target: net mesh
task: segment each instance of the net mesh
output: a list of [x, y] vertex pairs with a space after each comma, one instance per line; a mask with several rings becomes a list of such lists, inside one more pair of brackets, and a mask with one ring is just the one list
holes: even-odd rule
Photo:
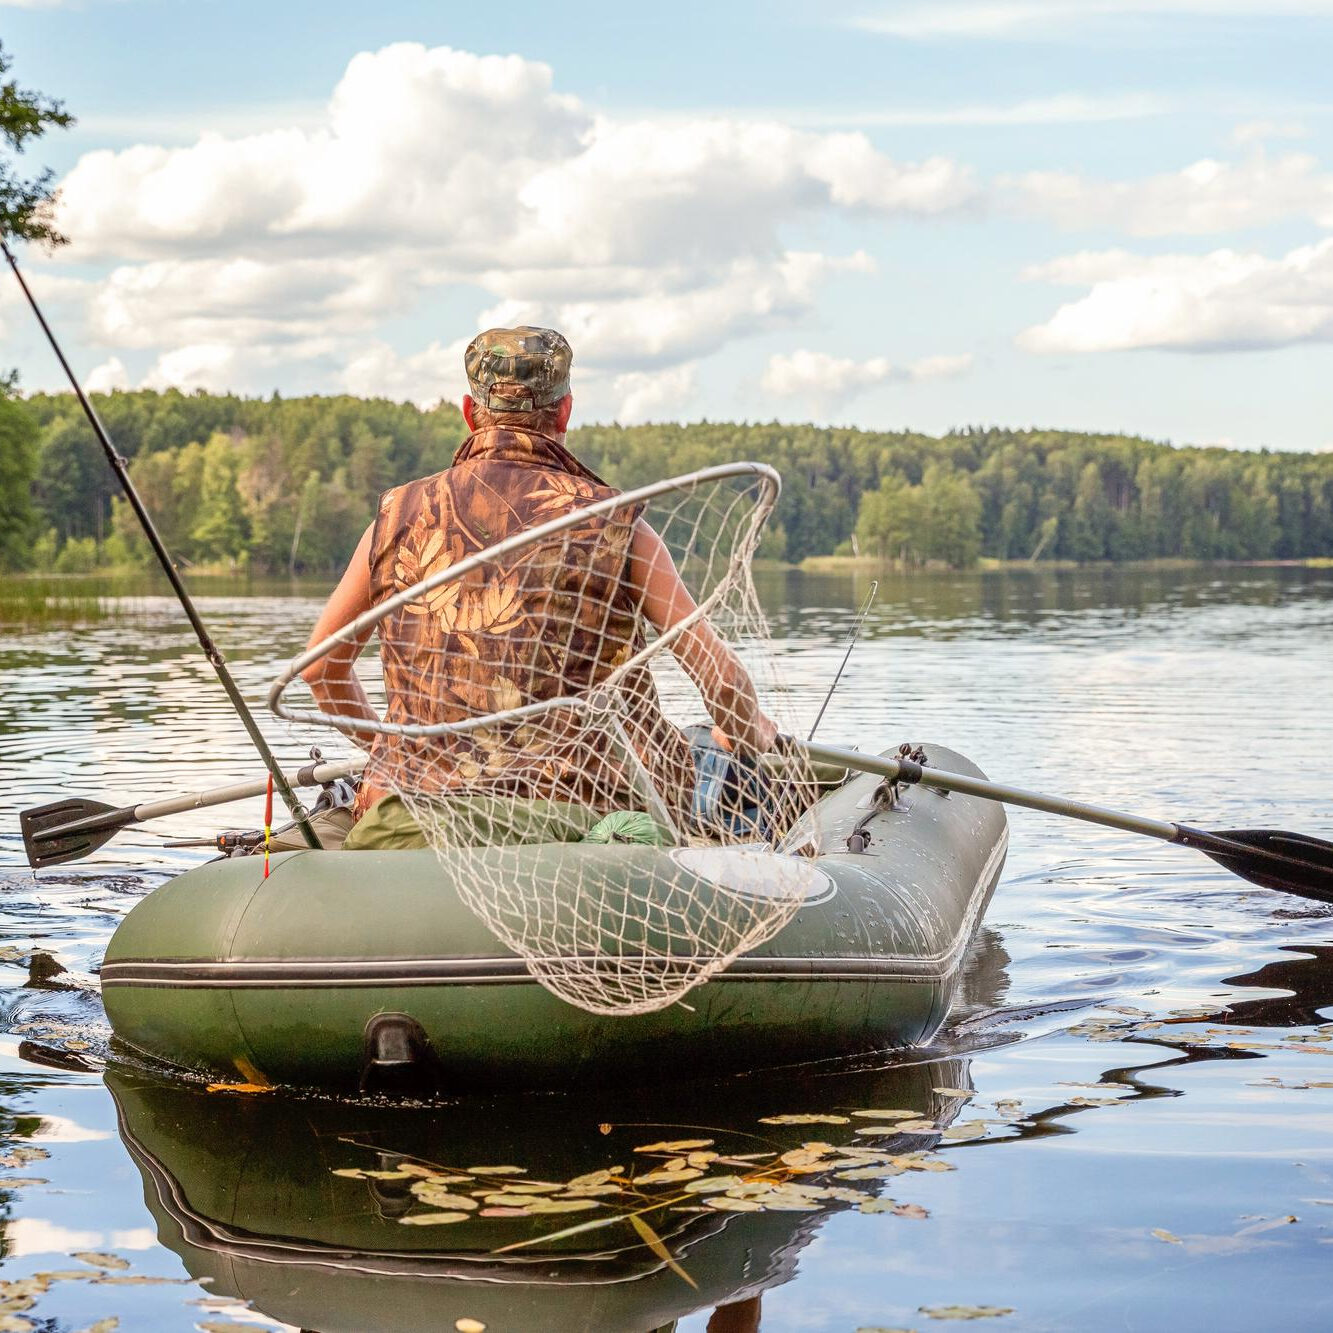
[[750, 566], [777, 489], [776, 473], [760, 465], [732, 465], [583, 505], [578, 495], [562, 496], [558, 518], [480, 550], [437, 529], [406, 540], [393, 568], [394, 595], [362, 620], [377, 632], [387, 701], [381, 721], [350, 724], [344, 715], [286, 713], [374, 736], [365, 777], [371, 793], [396, 793], [410, 811], [466, 904], [551, 992], [592, 1012], [626, 1014], [661, 1009], [781, 929], [810, 891], [809, 823], [800, 828], [801, 856], [779, 850], [814, 798], [814, 778], [798, 757], [786, 756], [780, 777], [756, 760], [763, 712], [783, 726], [784, 700]]

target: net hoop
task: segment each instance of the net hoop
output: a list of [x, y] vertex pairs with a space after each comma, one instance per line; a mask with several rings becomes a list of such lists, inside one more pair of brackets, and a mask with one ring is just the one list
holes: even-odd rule
[[[380, 738], [368, 766], [375, 791], [398, 796], [463, 902], [551, 993], [592, 1013], [621, 1015], [661, 1010], [781, 929], [822, 882], [809, 836], [798, 856], [783, 851], [813, 799], [814, 781], [796, 759], [777, 781], [758, 764], [722, 749], [706, 725], [672, 721], [666, 705], [687, 716], [699, 701], [725, 736], [746, 737], [762, 687], [755, 670], [769, 666], [767, 629], [750, 568], [782, 486], [778, 472], [765, 463], [733, 461], [605, 496], [539, 523], [547, 480], [522, 481], [534, 491], [496, 491], [521, 530], [470, 554], [458, 535], [497, 530], [487, 509], [466, 489], [428, 500], [396, 531], [390, 596], [293, 659], [268, 689], [269, 708], [287, 721]], [[286, 693], [320, 659], [365, 643], [378, 629], [386, 676], [395, 681], [385, 718], [373, 719], [296, 706]], [[641, 517], [671, 556], [695, 605], [677, 621], [628, 577], [633, 526]], [[676, 644], [704, 621], [704, 633]]]

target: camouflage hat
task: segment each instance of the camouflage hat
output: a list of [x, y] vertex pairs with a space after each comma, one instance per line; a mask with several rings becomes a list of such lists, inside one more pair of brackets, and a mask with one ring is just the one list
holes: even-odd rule
[[495, 412], [530, 411], [558, 403], [570, 390], [571, 348], [563, 335], [551, 329], [523, 326], [515, 328], [495, 328], [478, 334], [467, 347], [464, 360], [471, 393], [477, 403]]

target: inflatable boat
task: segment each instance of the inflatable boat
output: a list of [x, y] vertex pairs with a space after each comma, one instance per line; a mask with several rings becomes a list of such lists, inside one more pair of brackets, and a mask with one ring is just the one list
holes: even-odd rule
[[[668, 1007], [628, 1017], [590, 1013], [553, 996], [468, 908], [457, 891], [471, 857], [455, 873], [431, 851], [299, 851], [275, 855], [266, 879], [261, 856], [226, 857], [195, 867], [152, 892], [127, 915], [110, 942], [100, 977], [106, 1010], [119, 1042], [151, 1060], [214, 1078], [349, 1090], [401, 1074], [448, 1093], [488, 1086], [535, 1088], [603, 1081], [643, 1081], [786, 1065], [927, 1042], [949, 1012], [965, 955], [1001, 872], [1007, 845], [1006, 815], [997, 803], [920, 786], [887, 792], [879, 777], [860, 774], [823, 797], [806, 815], [820, 854], [802, 856], [755, 848], [566, 843], [503, 848], [507, 873], [576, 884], [591, 857], [602, 879], [622, 877], [628, 891], [672, 857], [676, 882], [703, 912], [711, 894], [754, 884], [754, 857], [772, 856], [787, 885], [799, 873], [800, 907], [782, 930]], [[981, 775], [962, 755], [927, 743], [930, 764], [957, 773]]]

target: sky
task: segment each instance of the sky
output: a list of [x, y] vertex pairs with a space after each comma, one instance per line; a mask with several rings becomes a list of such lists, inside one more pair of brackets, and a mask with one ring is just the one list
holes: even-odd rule
[[[55, 169], [61, 188], [58, 222], [72, 243], [49, 256], [29, 246], [20, 258], [87, 385], [388, 396], [428, 403], [463, 394], [462, 349], [478, 328], [529, 322], [561, 328], [573, 345], [576, 417], [586, 420], [785, 420], [937, 432], [968, 424], [1132, 432], [1174, 442], [1307, 450], [1333, 449], [1333, 89], [1333, 0], [771, 0], [643, 7], [599, 0], [478, 6], [432, 0], [0, 0], [0, 37], [20, 84], [62, 98], [79, 122], [36, 143], [23, 162]], [[25, 390], [63, 388], [54, 360], [9, 281], [0, 285], [0, 362], [18, 365]]]

